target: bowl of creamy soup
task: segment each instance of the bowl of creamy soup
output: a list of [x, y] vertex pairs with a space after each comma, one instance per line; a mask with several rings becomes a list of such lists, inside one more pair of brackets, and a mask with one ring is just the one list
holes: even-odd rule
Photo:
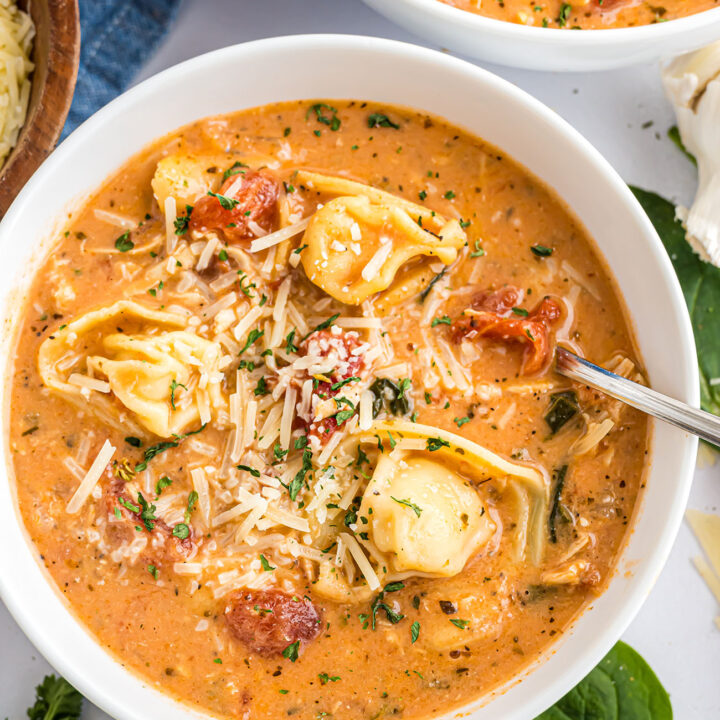
[[79, 689], [114, 717], [347, 718], [532, 717], [560, 697], [604, 655], [636, 613], [662, 567], [682, 517], [694, 462], [695, 440], [553, 373], [553, 349], [560, 343], [628, 377], [697, 403], [696, 359], [683, 298], [660, 242], [628, 189], [592, 147], [560, 118], [520, 90], [473, 65], [415, 46], [363, 37], [301, 36], [260, 41], [203, 55], [146, 81], [100, 111], [65, 141], [20, 194], [0, 226], [4, 366], [0, 578], [1, 596], [38, 649]]
[[364, 0], [367, 4], [388, 18], [420, 36], [460, 53], [486, 61], [533, 70], [572, 71], [606, 70], [659, 59], [700, 47], [717, 39], [720, 34], [720, 7], [717, 0], [667, 0], [663, 2], [648, 0], [579, 0], [569, 3], [552, 0], [529, 2], [525, 0]]

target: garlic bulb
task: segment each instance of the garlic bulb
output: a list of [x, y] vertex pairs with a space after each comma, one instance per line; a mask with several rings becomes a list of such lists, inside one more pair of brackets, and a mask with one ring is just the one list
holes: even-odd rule
[[697, 160], [699, 176], [699, 186], [691, 209], [677, 207], [677, 215], [685, 227], [687, 240], [702, 259], [720, 267], [720, 41], [699, 50], [679, 56], [663, 69], [663, 81], [667, 95], [674, 106], [681, 138], [686, 148]]

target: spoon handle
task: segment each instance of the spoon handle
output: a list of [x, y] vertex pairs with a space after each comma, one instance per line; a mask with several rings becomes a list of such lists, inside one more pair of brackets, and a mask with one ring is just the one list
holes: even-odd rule
[[606, 370], [562, 348], [556, 350], [556, 368], [559, 373], [571, 379], [593, 387], [639, 410], [691, 433], [716, 446], [720, 446], [720, 417], [698, 409]]

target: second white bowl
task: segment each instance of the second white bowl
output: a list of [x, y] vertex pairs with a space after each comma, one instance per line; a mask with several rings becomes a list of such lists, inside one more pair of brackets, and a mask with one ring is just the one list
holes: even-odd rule
[[407, 30], [453, 51], [486, 61], [531, 70], [558, 71], [587, 71], [608, 70], [665, 58], [700, 47], [720, 37], [720, 7], [673, 21], [629, 28], [580, 31], [535, 27], [497, 20], [452, 7], [437, 0], [363, 0], [370, 7]]

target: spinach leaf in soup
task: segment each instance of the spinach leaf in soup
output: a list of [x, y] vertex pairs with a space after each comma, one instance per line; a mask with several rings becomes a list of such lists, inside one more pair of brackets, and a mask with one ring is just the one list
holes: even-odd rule
[[574, 391], [570, 390], [555, 393], [550, 396], [550, 402], [548, 410], [544, 418], [553, 436], [579, 412], [579, 407], [577, 395]]
[[620, 640], [605, 657], [581, 682], [554, 705], [538, 716], [535, 720], [672, 720], [673, 712], [668, 694], [653, 671], [638, 653]]
[[373, 400], [373, 418], [376, 418], [380, 412], [384, 409], [395, 415], [406, 415], [410, 413], [411, 409], [411, 400], [406, 394], [409, 389], [411, 384], [409, 379], [405, 378], [396, 383], [387, 378], [377, 378], [369, 388], [374, 397]]
[[720, 384], [714, 384], [720, 376], [720, 269], [701, 260], [694, 252], [685, 239], [685, 230], [675, 216], [675, 208], [673, 204], [654, 193], [631, 187], [633, 192], [652, 222], [668, 253], [675, 269], [690, 313], [697, 350], [701, 385], [701, 406], [707, 411], [720, 416]]

